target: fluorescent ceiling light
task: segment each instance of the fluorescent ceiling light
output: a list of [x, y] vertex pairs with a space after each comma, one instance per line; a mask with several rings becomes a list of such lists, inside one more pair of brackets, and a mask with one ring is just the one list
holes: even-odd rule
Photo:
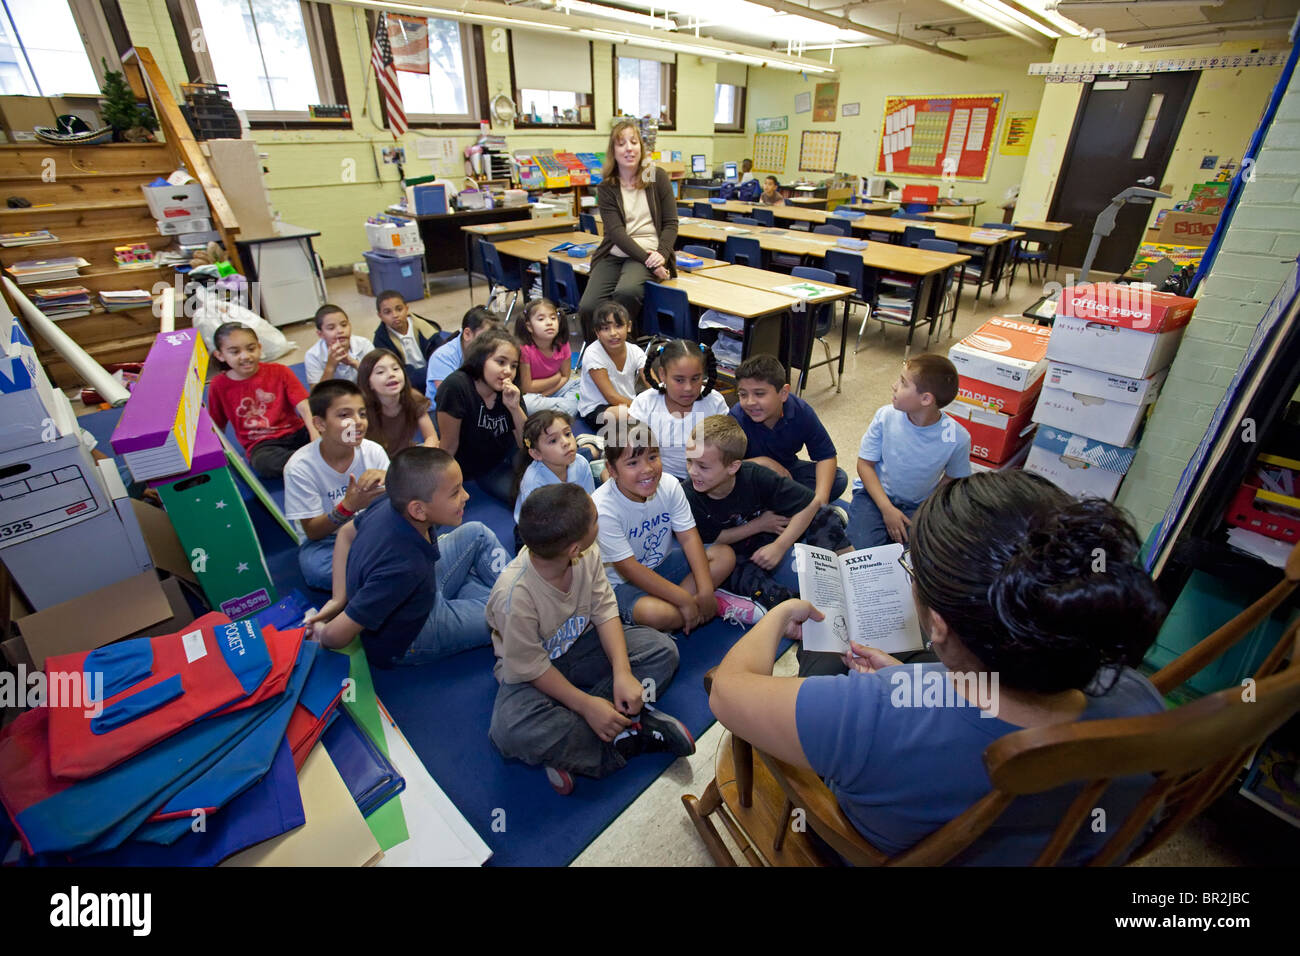
[[1063, 31], [1046, 25], [1015, 8], [998, 0], [965, 0], [964, 5], [974, 8], [982, 7], [1003, 17], [1008, 18], [1041, 34], [1051, 39], [1057, 39], [1063, 35]]
[[677, 42], [670, 40], [602, 30], [582, 29], [577, 32], [583, 35], [613, 43], [656, 48], [714, 59], [736, 59], [755, 65], [760, 65], [795, 72], [822, 73], [832, 73], [836, 70], [831, 66], [810, 60], [806, 61], [763, 57], [745, 54], [738, 54], [722, 49]]
[[564, 12], [617, 20], [655, 29], [677, 30], [677, 23], [666, 16], [661, 18], [650, 15], [580, 0], [556, 0], [555, 9]]

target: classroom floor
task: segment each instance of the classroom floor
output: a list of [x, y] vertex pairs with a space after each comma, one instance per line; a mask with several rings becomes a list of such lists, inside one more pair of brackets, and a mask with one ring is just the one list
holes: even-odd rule
[[[697, 754], [677, 760], [575, 860], [575, 866], [708, 865], [712, 862], [680, 803], [682, 794], [701, 794], [710, 780], [723, 729], [716, 723], [697, 743]], [[879, 323], [873, 323], [864, 334], [861, 351], [847, 355], [842, 392], [836, 392], [826, 367], [815, 369], [803, 396], [814, 405], [839, 450], [842, 465], [852, 476], [852, 463], [864, 429], [875, 409], [891, 399], [890, 385], [898, 375], [906, 332], [890, 326], [882, 336]], [[1237, 810], [1240, 800], [1235, 804], [1213, 808], [1152, 857], [1144, 865], [1248, 865], [1265, 863], [1278, 841], [1259, 838], [1258, 831], [1247, 835]], [[938, 334], [930, 349], [944, 355], [949, 345], [995, 315], [1017, 315], [1041, 294], [1041, 286], [1020, 275], [1009, 297], [1001, 293], [990, 303], [986, 289], [976, 308], [971, 293], [964, 294], [953, 338]], [[462, 315], [472, 303], [462, 275], [434, 279], [430, 296], [411, 309], [447, 329], [457, 328]], [[359, 295], [351, 275], [328, 280], [329, 300], [344, 309], [352, 320], [354, 334], [370, 336], [378, 322], [372, 298]], [[298, 363], [316, 338], [311, 322], [282, 329], [298, 349], [277, 360], [286, 364]], [[793, 651], [777, 662], [777, 674], [794, 674]], [[852, 350], [861, 313], [858, 308], [850, 321], [849, 346]], [[475, 281], [473, 304], [483, 304], [487, 288]], [[924, 334], [919, 331], [912, 352], [925, 350]], [[831, 334], [832, 352], [838, 343], [838, 324]], [[1295, 845], [1290, 832], [1281, 835], [1283, 844]], [[821, 347], [816, 345], [814, 355], [821, 357]]]

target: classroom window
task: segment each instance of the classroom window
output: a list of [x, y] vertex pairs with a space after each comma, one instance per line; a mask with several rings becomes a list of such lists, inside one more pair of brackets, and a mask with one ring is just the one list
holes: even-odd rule
[[658, 59], [628, 57], [617, 55], [614, 60], [616, 109], [617, 114], [639, 117], [651, 116], [658, 117], [661, 129], [674, 127], [675, 105], [675, 56], [672, 61]]
[[111, 68], [117, 65], [117, 55], [107, 37], [108, 31], [96, 4], [80, 0], [5, 0], [0, 10], [0, 95], [56, 96], [66, 94], [99, 94], [101, 83], [100, 57], [107, 58]]
[[245, 111], [250, 121], [308, 120], [310, 105], [343, 103], [345, 94], [333, 52], [324, 39], [333, 30], [328, 7], [302, 0], [181, 0], [174, 22], [183, 51], [190, 50], [202, 80], [226, 85], [234, 108]]
[[592, 68], [591, 45], [589, 41], [524, 31], [511, 31], [509, 41], [512, 84], [517, 110], [516, 126], [544, 125], [594, 128], [592, 101]]
[[472, 125], [478, 123], [480, 108], [475, 52], [474, 27], [451, 20], [428, 18], [429, 70], [428, 75], [398, 71], [398, 79], [408, 120], [414, 125], [423, 124]]
[[714, 126], [716, 131], [741, 132], [744, 128], [745, 87], [718, 82], [715, 86], [715, 105]]

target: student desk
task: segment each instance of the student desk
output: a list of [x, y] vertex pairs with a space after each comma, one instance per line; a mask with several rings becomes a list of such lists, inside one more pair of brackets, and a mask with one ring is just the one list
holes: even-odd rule
[[[746, 266], [726, 264], [708, 271], [707, 277], [746, 287], [771, 291], [784, 296], [789, 294], [778, 290], [782, 287], [805, 281], [821, 286], [829, 291], [807, 299], [797, 296], [789, 297], [817, 305], [841, 301], [845, 302], [844, 317], [838, 361], [837, 394], [842, 390], [843, 372], [846, 350], [846, 336], [849, 308], [849, 299], [859, 291], [854, 288], [811, 280], [798, 279], [786, 274], [758, 269]], [[808, 375], [815, 332], [813, 324], [808, 322], [808, 332], [805, 342], [800, 343], [800, 393]], [[828, 363], [835, 360], [829, 357]]]
[[947, 222], [962, 223], [973, 223], [973, 206], [970, 213], [941, 209], [935, 209], [920, 214], [923, 218]]
[[[494, 241], [497, 237], [512, 238], [570, 230], [578, 224], [578, 220], [572, 216], [533, 218], [529, 217], [510, 221], [477, 222], [460, 226], [464, 239], [464, 254], [463, 263], [472, 302], [472, 276], [475, 270], [482, 274], [482, 264], [478, 253], [477, 240], [482, 237]], [[432, 250], [425, 238], [426, 226], [422, 220], [448, 217], [416, 217], [422, 240], [426, 242], [426, 268], [431, 274], [434, 268], [430, 257]], [[515, 207], [501, 207], [506, 210], [521, 209], [528, 210], [527, 206]], [[443, 259], [439, 267], [445, 268], [447, 264]], [[492, 213], [498, 210], [484, 210]]]
[[[991, 284], [991, 294], [996, 294], [1007, 262], [1011, 241], [1025, 237], [1026, 233], [1014, 230], [985, 230], [937, 221], [930, 221], [923, 226], [933, 230], [937, 239], [953, 241], [963, 245], [984, 247], [986, 262], [977, 284], [976, 299], [985, 284]], [[889, 234], [894, 237], [901, 237], [908, 225], [918, 226], [918, 221], [887, 217], [868, 216], [854, 221], [853, 229], [867, 232], [880, 232]]]
[[824, 197], [792, 197], [785, 200], [787, 204], [790, 204], [805, 208], [817, 210], [824, 210], [827, 204], [827, 199]]
[[726, 213], [747, 216], [756, 208], [770, 210], [775, 219], [823, 224], [829, 215], [825, 210], [810, 209], [794, 205], [783, 205], [765, 206], [760, 203], [747, 203], [733, 200], [720, 203], [709, 203], [714, 210]]
[[[569, 232], [543, 235], [493, 242], [501, 255], [527, 262], [536, 262], [545, 267], [551, 257], [570, 262], [578, 274], [584, 275], [589, 274], [592, 256], [570, 257], [563, 252], [551, 252], [554, 247], [565, 242], [589, 245], [594, 249], [600, 238], [584, 232]], [[688, 268], [678, 265], [678, 271], [693, 272], [725, 265], [723, 261], [706, 259], [700, 266]]]
[[1024, 220], [1013, 223], [1016, 229], [1025, 233], [1026, 241], [1036, 242], [1045, 250], [1049, 259], [1054, 248], [1056, 255], [1055, 270], [1059, 275], [1060, 258], [1063, 247], [1062, 239], [1065, 233], [1074, 226], [1068, 222]]

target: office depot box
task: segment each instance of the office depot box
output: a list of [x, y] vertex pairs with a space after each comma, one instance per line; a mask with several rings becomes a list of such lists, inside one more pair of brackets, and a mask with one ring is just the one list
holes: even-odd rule
[[141, 481], [184, 473], [190, 469], [202, 393], [206, 377], [208, 354], [200, 336], [194, 329], [158, 334], [144, 363], [144, 368], [111, 438], [112, 447], [121, 456], [136, 479]]
[[[1056, 316], [1081, 319], [1122, 328], [1152, 333], [1168, 332], [1184, 327], [1190, 320], [1196, 305], [1196, 300], [1167, 293], [1154, 291], [1130, 284], [1099, 283], [1068, 287], [1062, 291]], [[1048, 358], [1053, 357], [1049, 346]]]
[[38, 361], [31, 343], [18, 325], [11, 318], [7, 341], [0, 341], [0, 453], [47, 441], [53, 433], [52, 427], [56, 406], [55, 392]]
[[1137, 449], [1118, 447], [1045, 424], [1038, 429], [1024, 467], [1028, 471], [1036, 472], [1076, 497], [1097, 497], [1113, 500], [1124, 477], [1132, 464]]
[[1159, 241], [1163, 243], [1174, 243], [1188, 245], [1207, 246], [1219, 224], [1220, 214], [1188, 212], [1179, 212], [1170, 210], [1163, 219], [1158, 232]]
[[1010, 318], [994, 318], [950, 348], [948, 356], [959, 372], [959, 395], [963, 400], [977, 404], [990, 405], [1009, 414], [1016, 414], [1030, 405], [1041, 384], [1041, 379], [1047, 365], [1046, 354], [1051, 328]]
[[1119, 327], [1091, 320], [1057, 316], [1048, 348], [1048, 358], [1053, 361], [1104, 371], [1132, 378], [1145, 378], [1171, 365], [1185, 331], [1185, 325], [1170, 331], [1151, 332]]
[[1033, 421], [1051, 425], [1116, 446], [1127, 446], [1131, 444], [1151, 404], [1155, 402], [1168, 372], [1166, 368], [1145, 379], [1135, 379], [1090, 369], [1053, 362], [1049, 365], [1043, 388], [1033, 415]]
[[227, 461], [226, 454], [205, 408], [200, 409], [191, 470], [185, 474], [149, 483], [156, 488], [174, 528], [212, 608], [220, 610], [234, 620], [262, 610], [278, 599], [258, 538]]
[[978, 406], [961, 401], [955, 401], [943, 409], [971, 434], [971, 458], [999, 465], [1011, 458], [1026, 444], [1035, 425], [1031, 419], [1031, 410], [1027, 409], [1013, 416], [991, 409]]

